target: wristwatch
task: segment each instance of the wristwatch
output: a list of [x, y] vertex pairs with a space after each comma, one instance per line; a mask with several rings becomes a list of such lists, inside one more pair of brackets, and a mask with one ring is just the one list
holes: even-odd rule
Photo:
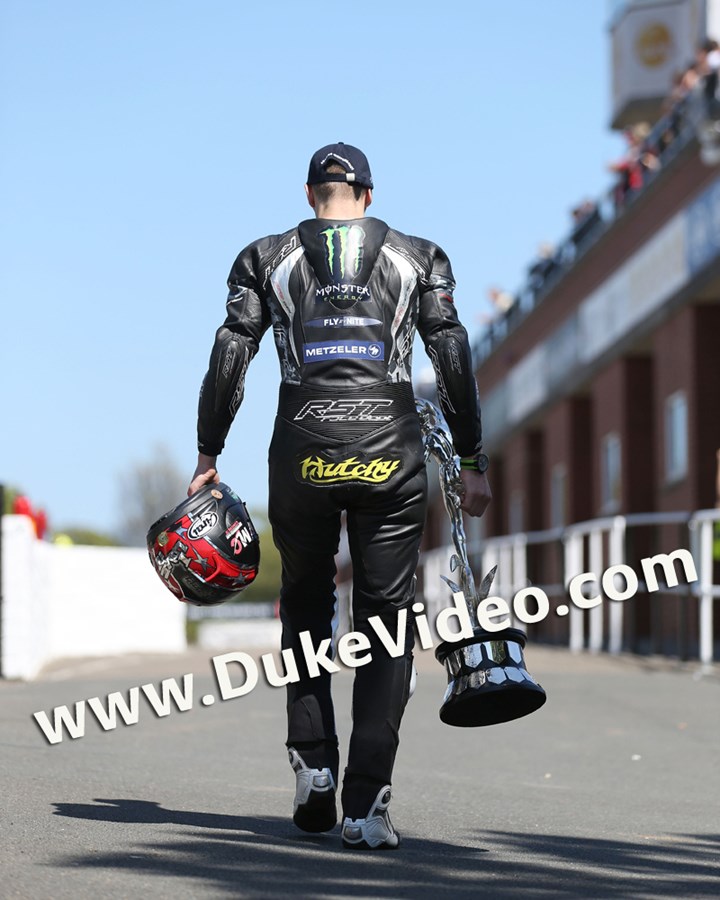
[[489, 464], [489, 459], [487, 455], [481, 452], [473, 456], [461, 458], [460, 463], [461, 470], [467, 470], [476, 471], [482, 474], [487, 471]]

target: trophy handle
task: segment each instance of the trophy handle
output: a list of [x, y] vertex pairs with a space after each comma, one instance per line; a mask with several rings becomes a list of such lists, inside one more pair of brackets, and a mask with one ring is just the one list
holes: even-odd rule
[[[472, 638], [454, 642], [443, 642], [436, 650], [436, 659], [445, 665], [448, 675], [448, 684], [440, 712], [441, 721], [461, 728], [502, 723], [527, 715], [541, 707], [546, 701], [545, 691], [528, 672], [523, 657], [526, 635], [521, 629], [507, 628], [499, 632], [488, 632], [476, 625]], [[459, 584], [447, 577], [441, 576], [454, 594], [462, 591], [472, 621], [477, 621], [477, 606], [488, 597], [498, 566], [486, 574], [477, 591], [468, 557], [461, 505], [460, 462], [455, 453], [449, 428], [441, 411], [428, 400], [416, 399], [416, 406], [421, 423], [426, 461], [432, 456], [437, 460], [444, 504], [450, 520], [455, 553], [450, 560], [450, 571], [459, 573]]]

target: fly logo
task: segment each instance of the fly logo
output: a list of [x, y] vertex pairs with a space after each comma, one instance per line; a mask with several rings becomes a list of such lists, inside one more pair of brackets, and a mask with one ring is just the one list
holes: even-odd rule
[[336, 281], [343, 281], [348, 278], [353, 278], [359, 273], [362, 263], [365, 234], [364, 230], [358, 225], [330, 226], [319, 233], [324, 238], [327, 262], [330, 274]]
[[311, 327], [334, 328], [341, 327], [348, 328], [368, 326], [381, 325], [382, 321], [376, 318], [346, 315], [339, 316], [331, 316], [309, 320], [305, 324]]
[[392, 419], [388, 409], [392, 406], [393, 401], [388, 399], [379, 399], [361, 398], [350, 400], [319, 400], [307, 402], [294, 417], [294, 421], [300, 421], [310, 419], [322, 422], [386, 422]]
[[340, 483], [362, 483], [379, 484], [388, 481], [400, 467], [401, 463], [400, 459], [391, 459], [375, 458], [366, 463], [354, 456], [338, 462], [324, 459], [318, 454], [299, 461], [299, 469], [298, 476], [300, 481], [320, 485], [326, 485]]

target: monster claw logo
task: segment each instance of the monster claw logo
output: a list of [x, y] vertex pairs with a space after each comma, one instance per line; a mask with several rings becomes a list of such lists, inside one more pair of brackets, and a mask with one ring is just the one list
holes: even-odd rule
[[358, 225], [344, 225], [336, 227], [329, 227], [319, 233], [324, 238], [329, 271], [334, 280], [341, 281], [355, 277], [361, 269], [365, 234], [364, 230]]

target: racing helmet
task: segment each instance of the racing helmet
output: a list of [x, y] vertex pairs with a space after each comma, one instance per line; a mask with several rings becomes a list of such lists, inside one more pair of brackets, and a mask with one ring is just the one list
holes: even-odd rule
[[161, 580], [178, 599], [198, 606], [217, 605], [235, 597], [249, 585], [258, 574], [260, 557], [258, 536], [245, 505], [238, 495], [224, 483], [206, 485], [156, 521], [147, 532], [147, 543], [150, 560]]

